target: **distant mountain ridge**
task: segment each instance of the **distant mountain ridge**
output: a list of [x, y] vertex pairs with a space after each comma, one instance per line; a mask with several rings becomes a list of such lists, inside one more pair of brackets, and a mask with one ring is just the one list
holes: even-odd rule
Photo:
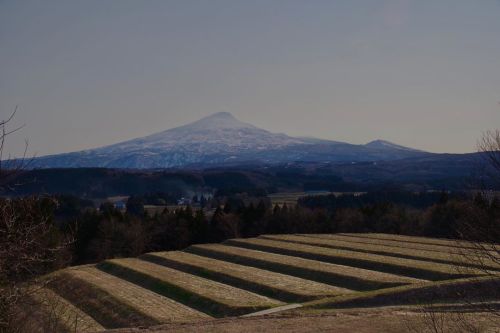
[[39, 157], [33, 160], [32, 168], [98, 167], [147, 169], [145, 168], [170, 168], [174, 167], [235, 165], [249, 163], [259, 163], [274, 164], [292, 162], [349, 162], [384, 161], [423, 156], [432, 154], [381, 140], [376, 140], [364, 145], [359, 145], [313, 138], [301, 138], [271, 132], [240, 121], [228, 112], [220, 112], [191, 123], [150, 135], [99, 148], [76, 152]]

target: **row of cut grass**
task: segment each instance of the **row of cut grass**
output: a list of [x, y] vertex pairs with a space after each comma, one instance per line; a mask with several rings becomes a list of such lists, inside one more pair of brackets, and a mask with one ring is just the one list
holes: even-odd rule
[[400, 305], [435, 304], [449, 302], [455, 302], [460, 299], [465, 299], [469, 302], [480, 302], [497, 301], [500, 296], [500, 290], [499, 288], [500, 280], [496, 277], [485, 276], [441, 281], [435, 282], [425, 282], [416, 284], [359, 293], [349, 295], [345, 295], [313, 301], [304, 304], [304, 308], [319, 309], [335, 309]]
[[303, 236], [323, 238], [356, 243], [363, 244], [383, 245], [392, 247], [396, 247], [408, 249], [431, 251], [442, 253], [449, 253], [461, 255], [461, 254], [468, 253], [472, 255], [476, 255], [475, 251], [469, 248], [465, 249], [443, 245], [427, 244], [412, 242], [407, 242], [399, 240], [384, 240], [373, 238], [369, 238], [360, 236], [356, 236], [356, 234], [298, 234]]
[[48, 283], [48, 287], [53, 291], [70, 302], [91, 317], [101, 325], [106, 328], [121, 328], [137, 326], [150, 326], [160, 323], [147, 314], [140, 311], [114, 297], [114, 296], [95, 285], [84, 280], [76, 277], [65, 270], [58, 273], [56, 278]]
[[110, 294], [122, 302], [127, 304], [143, 313], [146, 313], [160, 323], [190, 321], [198, 319], [205, 319], [210, 318], [209, 316], [151, 291], [104, 272], [93, 266], [84, 266], [68, 270], [68, 273], [74, 276], [98, 287]]
[[383, 288], [391, 287], [423, 281], [418, 279], [354, 267], [334, 264], [292, 256], [285, 255], [220, 244], [202, 244], [191, 246], [183, 251], [206, 257], [218, 259], [242, 265], [255, 267], [267, 270], [298, 277], [313, 281], [325, 283], [353, 290], [371, 290]]
[[500, 270], [499, 264], [485, 258], [478, 264], [464, 260], [464, 257], [457, 254], [448, 253], [445, 251], [439, 252], [411, 249], [373, 244], [363, 244], [324, 237], [313, 237], [306, 235], [268, 235], [259, 237], [261, 238], [317, 246], [336, 249], [346, 250], [390, 256], [402, 258], [431, 261], [434, 262], [462, 266], [466, 266], [483, 269]]
[[159, 252], [144, 255], [140, 258], [149, 261], [175, 269], [231, 285], [286, 302], [297, 302], [315, 299], [322, 297], [344, 294], [353, 292], [350, 290], [308, 280], [261, 269], [205, 257], [185, 252], [173, 251], [169, 252]]
[[334, 249], [302, 244], [258, 238], [251, 239], [232, 239], [225, 242], [225, 244], [230, 245], [294, 256], [338, 264], [363, 268], [372, 270], [430, 280], [443, 280], [469, 276], [479, 274], [471, 269], [459, 271], [454, 266], [439, 263], [410, 259], [385, 256], [354, 251]]
[[152, 291], [175, 300], [188, 306], [217, 317], [240, 315], [265, 309], [283, 304], [284, 303], [260, 295], [230, 286], [159, 265], [139, 259], [131, 258], [109, 260], [97, 265], [99, 269], [139, 285]]
[[[454, 247], [462, 249], [476, 249], [476, 245], [470, 242], [465, 241], [461, 240], [445, 239], [435, 238], [431, 238], [416, 236], [411, 236], [390, 234], [370, 233], [350, 234], [352, 233], [340, 233], [340, 235], [360, 237], [382, 240], [399, 241], [411, 243], [424, 244], [438, 245], [450, 247]], [[481, 245], [488, 247], [492, 246], [491, 244], [481, 243]], [[498, 249], [500, 249], [500, 245], [492, 245]]]
[[38, 325], [44, 327], [49, 326], [49, 328], [59, 332], [96, 332], [105, 330], [106, 329], [91, 317], [68, 301], [57, 294], [50, 289], [43, 287], [41, 287], [29, 296], [34, 300], [33, 304], [37, 306], [41, 312], [41, 319]]

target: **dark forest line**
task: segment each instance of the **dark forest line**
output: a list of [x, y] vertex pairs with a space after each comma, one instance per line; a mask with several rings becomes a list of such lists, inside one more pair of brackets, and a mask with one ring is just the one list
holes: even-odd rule
[[340, 163], [293, 163], [273, 166], [253, 165], [242, 167], [204, 169], [164, 170], [126, 170], [98, 168], [46, 169], [27, 170], [10, 178], [0, 195], [7, 196], [17, 196], [42, 194], [69, 194], [84, 198], [104, 198], [114, 196], [143, 195], [149, 193], [164, 193], [173, 197], [189, 196], [194, 192], [209, 192], [226, 196], [244, 192], [253, 195], [264, 195], [278, 192], [299, 191], [320, 191], [343, 192], [397, 190], [416, 191], [443, 190], [500, 189], [499, 181], [489, 177], [489, 169], [483, 166], [485, 161], [482, 154], [448, 155], [444, 154], [431, 157], [384, 162]]
[[[111, 258], [137, 256], [146, 252], [183, 249], [193, 244], [220, 242], [230, 238], [255, 237], [264, 234], [363, 232], [374, 232], [445, 238], [462, 238], [465, 225], [497, 225], [496, 230], [500, 230], [500, 199], [494, 196], [488, 197], [480, 193], [473, 196], [463, 193], [434, 192], [428, 193], [396, 192], [370, 192], [362, 195], [326, 196], [314, 196], [302, 198], [296, 206], [278, 205], [273, 206], [264, 198], [249, 203], [234, 195], [221, 200], [215, 210], [195, 209], [189, 206], [150, 214], [145, 210], [143, 197], [130, 197], [125, 210], [116, 209], [111, 203], [105, 203], [98, 207], [93, 207], [92, 202], [72, 196], [64, 195], [33, 198], [26, 197], [11, 200], [1, 199], [2, 209], [14, 205], [19, 213], [48, 217], [51, 232], [46, 241], [52, 244], [70, 238], [74, 239], [66, 254], [73, 264], [91, 263]], [[467, 231], [470, 238], [475, 235]]]

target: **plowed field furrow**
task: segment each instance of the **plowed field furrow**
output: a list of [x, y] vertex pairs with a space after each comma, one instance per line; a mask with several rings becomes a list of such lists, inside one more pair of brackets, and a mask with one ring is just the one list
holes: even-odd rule
[[93, 284], [114, 296], [118, 299], [147, 314], [162, 323], [166, 322], [183, 321], [187, 321], [210, 318], [209, 316], [151, 291], [104, 272], [92, 266], [83, 267], [69, 270], [70, 274]]
[[200, 256], [189, 253], [176, 251], [170, 252], [159, 252], [143, 256], [140, 258], [156, 263], [211, 279], [230, 284], [239, 288], [245, 289], [271, 297], [291, 302], [308, 300], [326, 296], [327, 295], [338, 295], [353, 292], [350, 290], [282, 274], [264, 270]]
[[101, 325], [106, 328], [118, 328], [138, 326], [151, 326], [160, 323], [146, 313], [134, 308], [127, 303], [122, 301], [99, 287], [69, 273], [68, 270], [64, 270], [57, 274], [57, 278], [48, 284], [49, 288], [60, 296], [64, 298], [91, 317]]
[[321, 237], [315, 237], [304, 235], [280, 235], [274, 236], [262, 236], [259, 238], [274, 240], [317, 246], [345, 250], [376, 254], [395, 257], [428, 261], [453, 265], [465, 265], [477, 268], [486, 268], [494, 270], [500, 270], [500, 265], [490, 260], [484, 258], [480, 264], [471, 263], [465, 260], [462, 255], [455, 254], [444, 252], [436, 252], [423, 250], [409, 249], [373, 244], [363, 244], [333, 239], [328, 239]]
[[98, 268], [170, 298], [204, 312], [218, 316], [237, 315], [256, 311], [284, 304], [283, 303], [257, 294], [176, 270], [142, 260], [130, 258], [110, 260], [99, 264]]
[[460, 255], [464, 253], [469, 253], [472, 255], [476, 254], [474, 250], [458, 248], [445, 245], [440, 245], [426, 244], [411, 242], [407, 242], [399, 240], [383, 240], [372, 238], [362, 237], [358, 237], [353, 234], [345, 235], [347, 234], [297, 234], [302, 236], [313, 237], [336, 240], [356, 243], [363, 244], [382, 245], [407, 249], [411, 249], [428, 251], [432, 251], [442, 253], [451, 253]]
[[[57, 318], [58, 324], [62, 326], [62, 330], [66, 332], [96, 332], [105, 330], [106, 329], [91, 317], [68, 301], [51, 290], [47, 288], [41, 288], [31, 295], [37, 305], [38, 303], [44, 315], [44, 319], [49, 320]], [[56, 326], [53, 323], [52, 326]]]
[[321, 261], [357, 267], [418, 278], [433, 280], [442, 280], [468, 276], [473, 275], [472, 269], [464, 269], [459, 272], [455, 266], [418, 260], [399, 258], [359, 252], [321, 247], [259, 238], [253, 239], [240, 239], [228, 240], [225, 244], [237, 246], [283, 254]]
[[204, 244], [202, 245], [194, 245], [186, 249], [185, 251], [203, 256], [224, 260], [244, 265], [256, 267], [281, 273], [330, 284], [356, 290], [371, 290], [396, 286], [419, 282], [423, 281], [418, 279], [375, 271], [343, 265], [334, 264], [285, 255], [220, 244]]
[[[338, 235], [340, 235], [362, 237], [372, 239], [384, 240], [399, 241], [415, 243], [420, 244], [427, 244], [454, 247], [462, 249], [463, 248], [476, 249], [476, 246], [470, 243], [465, 241], [456, 240], [440, 239], [423, 237], [400, 235], [388, 234], [368, 233], [352, 234], [346, 233], [342, 233]], [[492, 246], [491, 244], [481, 244], [487, 247]], [[500, 245], [496, 245], [495, 248], [500, 250]]]

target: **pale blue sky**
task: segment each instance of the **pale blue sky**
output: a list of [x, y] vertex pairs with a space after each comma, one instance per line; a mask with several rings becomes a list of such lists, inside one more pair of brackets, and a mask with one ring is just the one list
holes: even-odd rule
[[500, 127], [500, 0], [347, 0], [341, 1], [295, 0], [156, 0], [35, 1], [0, 0], [0, 114], [4, 119], [17, 103], [21, 107], [15, 123], [27, 126], [12, 138], [7, 149], [14, 154], [22, 148], [24, 136], [30, 140], [30, 152], [40, 155], [97, 147], [171, 128], [219, 111], [230, 111], [239, 119], [276, 132], [360, 143], [380, 138], [416, 148], [437, 152], [467, 152], [475, 150], [475, 142], [484, 130]]

